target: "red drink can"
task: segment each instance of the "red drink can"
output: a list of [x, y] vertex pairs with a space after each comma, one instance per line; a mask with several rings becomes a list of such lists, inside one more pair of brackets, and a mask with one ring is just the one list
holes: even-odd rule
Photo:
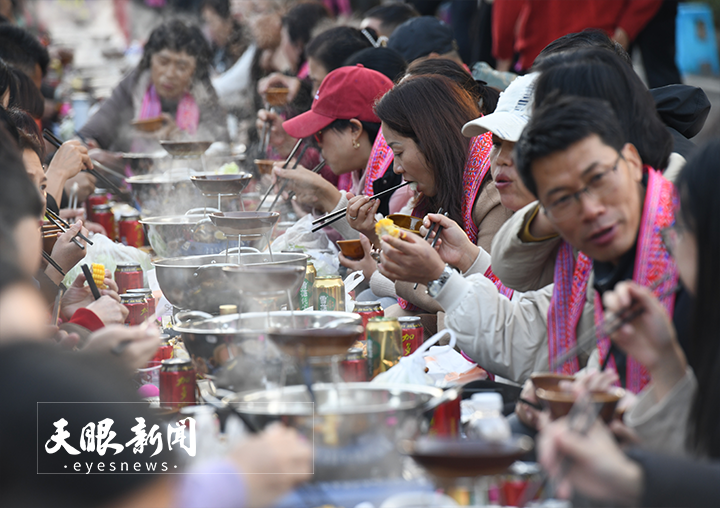
[[379, 301], [369, 301], [367, 302], [357, 302], [355, 303], [353, 312], [359, 314], [362, 318], [363, 323], [363, 327], [366, 327], [368, 322], [371, 318], [378, 317], [384, 317], [384, 312]]
[[169, 342], [171, 337], [167, 334], [161, 334], [160, 338], [162, 343], [147, 366], [156, 365], [155, 361], [156, 362], [160, 362], [164, 360], [172, 358], [173, 350], [173, 346]]
[[191, 360], [185, 359], [174, 358], [172, 359], [163, 360], [159, 378], [159, 390], [160, 406], [169, 408], [176, 409], [195, 404], [196, 373]]
[[148, 316], [148, 308], [147, 303], [143, 295], [137, 294], [121, 294], [121, 303], [127, 308], [129, 312], [124, 324], [132, 326], [138, 325], [144, 322]]
[[402, 344], [403, 356], [408, 356], [418, 349], [424, 341], [423, 334], [423, 328], [420, 317], [413, 316], [411, 317], [399, 317], [398, 321], [401, 327], [402, 333]]
[[123, 264], [118, 264], [114, 273], [114, 279], [118, 286], [118, 293], [122, 295], [128, 292], [129, 289], [141, 289], [144, 287], [143, 274], [140, 264], [135, 263], [127, 263]]
[[434, 436], [443, 437], [451, 437], [455, 438], [459, 436], [459, 432], [461, 419], [461, 396], [454, 399], [443, 403], [435, 408], [430, 425], [429, 434]]
[[116, 228], [114, 215], [109, 204], [101, 204], [93, 206], [93, 217], [92, 221], [101, 225], [105, 230], [109, 239], [115, 242], [116, 238]]
[[145, 236], [143, 226], [139, 223], [140, 217], [139, 213], [136, 212], [131, 214], [122, 215], [118, 224], [119, 241], [126, 245], [134, 247], [141, 247], [145, 245]]
[[340, 365], [342, 378], [346, 382], [364, 382], [368, 381], [368, 373], [367, 360], [363, 356], [363, 350], [360, 348], [354, 348], [349, 350], [345, 360], [342, 360]]
[[135, 294], [142, 295], [145, 299], [147, 303], [148, 307], [148, 316], [150, 317], [154, 316], [156, 309], [156, 303], [151, 289], [147, 288], [141, 288], [137, 289], [129, 289], [125, 292], [128, 294]]
[[101, 188], [95, 188], [94, 192], [87, 199], [87, 218], [89, 221], [96, 222], [93, 208], [98, 205], [108, 204], [109, 201], [106, 190]]

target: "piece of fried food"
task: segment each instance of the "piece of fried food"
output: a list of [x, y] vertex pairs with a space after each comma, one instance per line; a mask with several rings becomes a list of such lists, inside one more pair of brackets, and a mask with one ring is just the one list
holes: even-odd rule
[[402, 231], [396, 226], [392, 220], [387, 218], [383, 218], [375, 224], [375, 231], [378, 237], [382, 237], [384, 235], [389, 235], [396, 238], [402, 237], [401, 236]]

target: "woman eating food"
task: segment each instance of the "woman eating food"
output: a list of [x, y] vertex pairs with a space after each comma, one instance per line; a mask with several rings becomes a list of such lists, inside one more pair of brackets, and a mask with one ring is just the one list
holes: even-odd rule
[[[314, 136], [325, 160], [336, 175], [351, 174], [354, 188], [362, 188], [363, 178], [373, 144], [380, 128], [380, 123], [372, 108], [375, 101], [393, 87], [393, 83], [388, 78], [378, 72], [359, 66], [338, 68], [326, 76], [316, 94], [311, 110], [283, 123], [284, 129], [292, 136], [299, 139]], [[319, 175], [299, 165], [294, 171], [276, 166], [274, 172], [279, 180], [287, 179], [289, 183], [286, 190], [294, 192], [298, 203], [311, 207], [320, 214], [342, 209], [348, 205], [345, 191], [341, 191]], [[333, 227], [345, 238], [357, 238], [358, 234], [343, 220], [334, 223]]]
[[[225, 116], [218, 104], [217, 97], [209, 79], [210, 49], [199, 28], [174, 20], [165, 23], [153, 30], [144, 48], [143, 56], [139, 64], [114, 90], [111, 96], [79, 131], [79, 135], [91, 146], [113, 151], [153, 151], [159, 148], [157, 141], [172, 139], [197, 139], [217, 141], [227, 140]], [[133, 121], [151, 120], [162, 117], [163, 126], [153, 132], [144, 132], [132, 126]]]

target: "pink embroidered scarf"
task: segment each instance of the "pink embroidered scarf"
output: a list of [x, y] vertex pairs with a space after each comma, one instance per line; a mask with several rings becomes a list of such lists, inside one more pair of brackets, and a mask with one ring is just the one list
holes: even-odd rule
[[[653, 292], [658, 296], [677, 284], [678, 275], [675, 263], [663, 246], [660, 231], [674, 223], [674, 212], [677, 202], [674, 186], [653, 168], [648, 168], [648, 182], [638, 239], [633, 279], [637, 283], [647, 287], [657, 286]], [[562, 354], [577, 343], [577, 328], [585, 303], [589, 278], [593, 267], [592, 260], [581, 252], [575, 261], [572, 247], [564, 241], [556, 259], [554, 279], [555, 284], [548, 314], [548, 349], [550, 366]], [[631, 357], [627, 357], [626, 388], [637, 394], [649, 381], [649, 375], [646, 369]], [[601, 335], [597, 340], [601, 362], [607, 357], [610, 347], [610, 338]], [[602, 326], [603, 310], [600, 297], [596, 292], [594, 300], [595, 326]], [[564, 363], [557, 371], [571, 375], [579, 370], [578, 362], [576, 357]], [[673, 295], [663, 299], [662, 303], [671, 316], [673, 313], [675, 299]], [[658, 284], [668, 273], [672, 274], [668, 279]], [[614, 358], [607, 364], [615, 368]]]
[[394, 156], [393, 152], [387, 144], [381, 129], [378, 133], [372, 148], [371, 154], [364, 174], [363, 194], [367, 196], [374, 196], [373, 184], [385, 174], [390, 164], [394, 161]]
[[[187, 91], [178, 103], [175, 122], [178, 128], [194, 135], [198, 128], [200, 114], [198, 105], [192, 95]], [[139, 114], [139, 120], [154, 118], [160, 116], [162, 109], [160, 98], [154, 85], [150, 85], [144, 96]]]

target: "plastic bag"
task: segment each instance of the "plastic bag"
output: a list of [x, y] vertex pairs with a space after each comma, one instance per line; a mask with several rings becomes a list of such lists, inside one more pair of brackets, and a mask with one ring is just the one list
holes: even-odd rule
[[[68, 272], [63, 280], [64, 284], [69, 287], [72, 283], [82, 271], [81, 265], [86, 264], [90, 265], [93, 263], [103, 264], [108, 271], [113, 275], [117, 264], [130, 263], [139, 263], [144, 272], [146, 272], [153, 269], [149, 255], [137, 248], [114, 242], [104, 235], [96, 234], [91, 237], [93, 245], [86, 244], [86, 256]], [[147, 287], [147, 278], [145, 275], [144, 279], [145, 287]]]
[[362, 271], [356, 271], [351, 273], [346, 277], [344, 281], [345, 299], [345, 312], [353, 312], [355, 304], [355, 300], [351, 298], [351, 292], [365, 279], [364, 275]]
[[410, 384], [431, 385], [435, 385], [435, 379], [425, 372], [426, 362], [424, 357], [432, 346], [437, 343], [440, 339], [446, 335], [450, 335], [450, 346], [440, 346], [453, 348], [457, 340], [455, 334], [451, 329], [445, 329], [435, 334], [426, 341], [414, 352], [408, 356], [401, 357], [399, 363], [374, 378], [371, 382], [375, 382], [388, 384], [391, 383]]
[[301, 249], [310, 257], [318, 276], [338, 275], [339, 269], [338, 249], [324, 231], [311, 232], [313, 216], [309, 214], [302, 218], [289, 228], [272, 243], [273, 252], [279, 252], [284, 250]]

